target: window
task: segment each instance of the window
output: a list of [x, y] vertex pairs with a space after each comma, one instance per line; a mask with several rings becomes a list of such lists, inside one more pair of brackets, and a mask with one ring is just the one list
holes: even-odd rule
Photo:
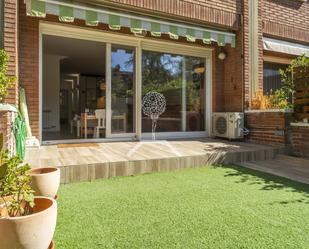
[[263, 93], [264, 95], [268, 95], [272, 92], [273, 92], [282, 87], [282, 83], [280, 74], [279, 69], [286, 69], [288, 65], [284, 64], [272, 63], [268, 62], [264, 62], [263, 71]]
[[[158, 92], [164, 95], [166, 100], [166, 109], [159, 119], [157, 129], [158, 132], [174, 132], [197, 131], [205, 131], [205, 126], [204, 122], [205, 104], [205, 59], [203, 58], [167, 53], [148, 51], [144, 50], [142, 54], [142, 96], [149, 92], [153, 91]], [[151, 119], [143, 114], [142, 121], [142, 132], [151, 132]]]

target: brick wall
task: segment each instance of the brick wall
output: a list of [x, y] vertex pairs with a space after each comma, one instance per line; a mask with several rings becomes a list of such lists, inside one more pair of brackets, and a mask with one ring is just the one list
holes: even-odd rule
[[[10, 58], [8, 65], [8, 74], [11, 76], [17, 75], [18, 56], [17, 49], [17, 2], [14, 0], [4, 0], [4, 47], [5, 51], [9, 54]], [[5, 144], [8, 149], [10, 146], [9, 142], [12, 141], [11, 136], [12, 136], [10, 126], [11, 128], [12, 116], [13, 114], [9, 112], [0, 112], [0, 132], [3, 133], [4, 139]], [[17, 94], [18, 84], [17, 84], [9, 90], [9, 94], [5, 102], [12, 104], [17, 104]]]
[[242, 0], [228, 0], [224, 1], [220, 0], [142, 0], [138, 1], [130, 0], [113, 0], [109, 1], [103, 0], [91, 0], [91, 2], [103, 4], [108, 5], [115, 5], [121, 8], [124, 8], [124, 6], [131, 8], [142, 8], [144, 13], [146, 11], [151, 11], [151, 13], [157, 12], [161, 14], [169, 16], [180, 17], [184, 22], [184, 18], [193, 20], [196, 22], [206, 22], [210, 24], [225, 26], [237, 29], [239, 26], [239, 15], [242, 11]]
[[[213, 110], [215, 112], [220, 112], [225, 111], [225, 97], [222, 93], [224, 89], [225, 81], [225, 77], [223, 73], [225, 69], [225, 62], [217, 59], [213, 62], [213, 71], [212, 73], [214, 78], [216, 78], [216, 84], [213, 84], [212, 88], [213, 92], [212, 100]], [[219, 48], [218, 47], [213, 51], [212, 55], [214, 59], [217, 57], [219, 52]]]
[[[4, 47], [5, 51], [9, 54], [10, 58], [8, 65], [8, 74], [11, 76], [17, 75], [18, 69], [18, 64], [17, 41], [17, 2], [14, 0], [4, 0]], [[17, 98], [16, 89], [18, 89], [18, 84], [17, 84], [9, 90], [9, 94], [6, 100], [6, 102], [13, 104], [17, 104]]]
[[291, 126], [291, 137], [292, 153], [296, 156], [308, 157], [309, 159], [309, 127], [301, 126]]
[[[243, 69], [244, 95], [244, 99], [245, 107], [248, 108], [250, 104], [250, 73], [249, 68], [250, 70], [249, 51], [249, 14], [250, 10], [249, 9], [249, 0], [243, 0], [243, 17], [242, 24], [243, 46]], [[258, 47], [255, 49], [258, 49], [258, 70], [257, 89], [262, 91], [263, 85], [263, 24], [261, 16], [262, 16], [262, 1], [259, 0], [258, 5], [258, 31], [257, 35], [258, 41]]]
[[248, 2], [249, 1], [245, 0], [243, 1], [243, 5], [242, 26], [241, 28], [243, 43], [243, 89], [244, 98], [243, 100], [245, 104], [246, 102], [246, 106], [248, 106], [249, 100], [250, 91], [249, 86], [249, 9]]
[[39, 133], [39, 28], [38, 24], [40, 19], [34, 18], [30, 18], [26, 16], [25, 4], [21, 1], [19, 1], [19, 77], [20, 85], [24, 87], [26, 91], [28, 108], [30, 123], [33, 135], [38, 137]]
[[276, 112], [256, 112], [245, 112], [245, 127], [250, 130], [250, 134], [246, 138], [246, 140], [253, 142], [269, 144], [280, 144], [282, 145], [289, 144], [289, 125], [292, 117], [292, 113]]
[[[242, 53], [243, 49], [242, 44], [242, 34], [240, 30], [237, 34], [236, 48], [226, 47], [225, 49], [227, 56], [224, 62], [225, 67], [224, 68], [224, 89], [221, 93], [224, 97], [224, 107], [225, 105], [224, 111], [233, 112], [239, 112], [243, 111], [243, 97], [244, 93], [243, 82], [243, 62]], [[220, 79], [216, 79], [216, 84], [219, 84]]]
[[272, 36], [281, 37], [305, 42], [309, 43], [309, 1], [307, 3], [295, 0], [263, 0], [263, 9], [262, 16], [264, 28], [263, 30], [264, 34]]

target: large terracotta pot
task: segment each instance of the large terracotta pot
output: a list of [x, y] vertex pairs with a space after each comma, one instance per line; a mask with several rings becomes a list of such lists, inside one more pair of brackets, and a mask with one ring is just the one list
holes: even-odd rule
[[0, 249], [47, 249], [49, 246], [52, 240], [56, 225], [57, 213], [57, 202], [53, 198], [45, 197], [35, 197], [34, 202], [35, 202], [34, 213], [30, 215], [18, 217], [12, 217], [4, 218], [0, 219]]
[[60, 169], [58, 168], [50, 167], [48, 168], [35, 168], [31, 169], [28, 173], [32, 178], [32, 187], [35, 192], [34, 195], [37, 196], [45, 196], [54, 198], [56, 196], [60, 183]]

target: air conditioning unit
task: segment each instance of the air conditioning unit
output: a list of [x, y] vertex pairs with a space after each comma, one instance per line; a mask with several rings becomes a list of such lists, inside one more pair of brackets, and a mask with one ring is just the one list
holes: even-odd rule
[[213, 131], [213, 136], [231, 139], [238, 139], [243, 138], [244, 134], [244, 114], [239, 112], [221, 112], [223, 113], [216, 112], [218, 113], [213, 113], [213, 121], [212, 125]]

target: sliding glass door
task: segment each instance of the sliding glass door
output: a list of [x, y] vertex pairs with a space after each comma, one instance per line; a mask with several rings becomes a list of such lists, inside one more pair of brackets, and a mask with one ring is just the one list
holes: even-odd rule
[[151, 121], [149, 117], [144, 115], [142, 111], [142, 99], [149, 92], [158, 92], [165, 96], [166, 106], [165, 112], [159, 118], [156, 129], [158, 136], [169, 138], [180, 136], [184, 137], [203, 136], [210, 134], [211, 120], [211, 50], [201, 47], [169, 42], [158, 41], [95, 31], [83, 34], [79, 29], [70, 28], [70, 37], [63, 37], [63, 32], [56, 27], [52, 28], [47, 25], [42, 31], [40, 38], [41, 45], [40, 58], [40, 89], [42, 101], [40, 121], [41, 139], [47, 142], [51, 140], [69, 140], [73, 139], [80, 141], [91, 139], [99, 140], [106, 138], [148, 138], [151, 131]]
[[111, 127], [111, 134], [126, 134], [135, 133], [135, 92], [134, 94], [136, 77], [135, 74], [135, 47], [132, 47], [120, 45], [111, 45], [111, 85], [110, 83], [111, 91]]
[[[157, 126], [157, 132], [186, 132], [205, 131], [205, 70], [205, 58], [201, 58], [197, 57], [143, 50], [142, 55], [142, 97], [149, 92], [157, 92], [163, 94], [166, 100], [166, 110], [160, 117]], [[151, 132], [151, 119], [143, 114], [142, 119], [142, 132]]]

